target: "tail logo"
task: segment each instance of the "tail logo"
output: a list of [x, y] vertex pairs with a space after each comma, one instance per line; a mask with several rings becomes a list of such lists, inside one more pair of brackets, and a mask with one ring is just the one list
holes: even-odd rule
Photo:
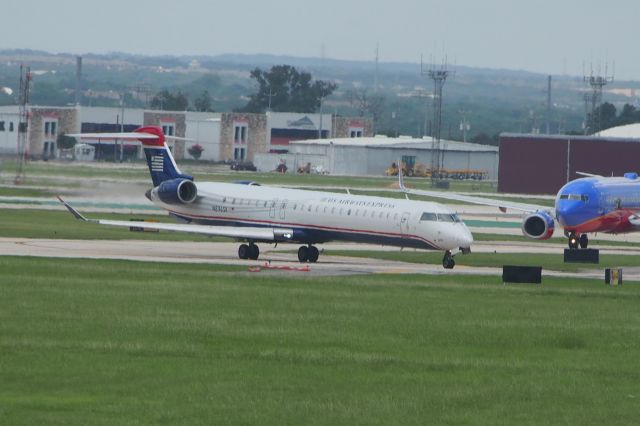
[[163, 155], [161, 154], [159, 155], [155, 155], [151, 157], [151, 171], [154, 172], [163, 172], [164, 170], [164, 162]]

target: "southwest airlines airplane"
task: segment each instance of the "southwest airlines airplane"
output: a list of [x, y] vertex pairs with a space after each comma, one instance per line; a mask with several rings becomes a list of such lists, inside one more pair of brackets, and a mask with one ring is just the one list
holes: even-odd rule
[[[160, 127], [150, 126], [138, 129], [132, 133], [109, 133], [77, 134], [68, 136], [98, 139], [138, 140], [142, 143], [154, 187], [146, 192], [147, 198], [183, 223], [134, 223], [138, 228], [178, 231], [229, 237], [243, 241], [238, 250], [238, 257], [242, 259], [259, 259], [258, 243], [277, 243], [282, 242], [302, 244], [298, 251], [298, 261], [303, 262], [317, 262], [319, 254], [316, 244], [332, 241], [345, 241], [444, 251], [443, 267], [450, 269], [456, 265], [453, 256], [459, 252], [468, 253], [473, 240], [469, 230], [453, 211], [438, 203], [334, 193], [261, 186], [252, 182], [225, 183], [211, 182], [195, 182], [193, 177], [182, 173], [176, 164]], [[133, 226], [130, 221], [94, 220], [99, 224], [126, 227]], [[71, 206], [59, 199], [77, 219], [87, 220]]]
[[401, 187], [405, 192], [439, 198], [498, 207], [503, 211], [510, 209], [526, 212], [522, 225], [523, 234], [530, 238], [546, 240], [553, 235], [556, 221], [563, 228], [570, 249], [588, 248], [588, 234], [601, 232], [614, 234], [640, 231], [640, 180], [637, 173], [627, 173], [622, 177], [609, 177], [580, 173], [587, 176], [567, 183], [557, 192], [554, 211], [547, 207], [443, 192], [406, 189], [401, 180]]

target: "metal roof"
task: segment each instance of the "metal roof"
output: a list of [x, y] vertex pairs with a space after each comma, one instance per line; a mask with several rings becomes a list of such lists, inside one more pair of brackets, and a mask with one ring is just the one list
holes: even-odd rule
[[618, 137], [627, 138], [640, 139], [640, 123], [636, 123], [632, 124], [624, 125], [607, 129], [600, 132], [600, 136], [609, 137]]
[[[430, 137], [420, 138], [402, 137], [393, 138], [382, 136], [375, 136], [373, 137], [347, 138], [313, 139], [295, 141], [291, 141], [290, 145], [325, 145], [345, 146], [375, 148], [410, 149], [418, 149], [429, 150], [434, 149], [434, 140]], [[455, 151], [483, 151], [498, 152], [498, 146], [476, 144], [465, 142], [446, 140], [440, 140], [440, 149]]]

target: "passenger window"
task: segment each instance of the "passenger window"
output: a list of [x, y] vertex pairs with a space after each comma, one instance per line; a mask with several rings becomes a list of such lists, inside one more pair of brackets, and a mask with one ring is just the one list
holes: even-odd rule
[[347, 215], [349, 215], [350, 216], [351, 214], [351, 210], [349, 209], [347, 213]]
[[294, 204], [293, 209], [294, 210], [298, 209], [297, 208], [297, 204]]
[[309, 205], [307, 211], [310, 212], [311, 212], [312, 208], [312, 205]]

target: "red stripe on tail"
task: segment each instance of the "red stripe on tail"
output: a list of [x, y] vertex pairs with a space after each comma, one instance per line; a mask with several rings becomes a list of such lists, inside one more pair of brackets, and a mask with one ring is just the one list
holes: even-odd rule
[[163, 147], [165, 144], [165, 139], [162, 128], [158, 126], [144, 126], [133, 131], [139, 133], [143, 133], [156, 135], [159, 138], [155, 139], [140, 139], [140, 142], [145, 146], [150, 146]]

